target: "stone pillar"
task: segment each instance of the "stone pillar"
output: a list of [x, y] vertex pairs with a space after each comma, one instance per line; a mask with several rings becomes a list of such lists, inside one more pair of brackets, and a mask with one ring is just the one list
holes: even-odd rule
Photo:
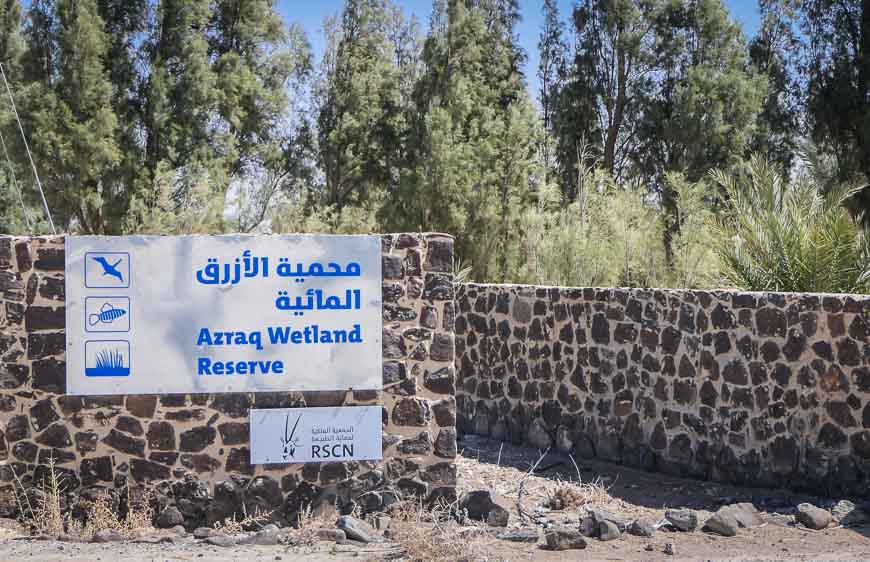
[[[346, 510], [358, 504], [366, 511], [379, 509], [400, 495], [416, 495], [428, 500], [455, 498], [456, 455], [453, 312], [453, 238], [438, 234], [399, 234], [382, 236], [384, 340], [383, 391], [360, 390], [332, 392], [99, 396], [65, 396], [64, 269], [63, 237], [0, 237], [0, 461], [0, 516], [13, 516], [17, 510], [13, 489], [16, 473], [26, 487], [45, 479], [51, 458], [66, 490], [80, 496], [92, 495], [95, 488], [151, 487], [160, 505], [177, 505], [189, 528], [216, 522], [243, 508], [272, 512], [275, 521], [292, 521], [306, 505], [334, 506]], [[256, 408], [356, 405], [383, 404], [383, 461], [345, 462], [251, 466], [249, 454], [249, 409]]]

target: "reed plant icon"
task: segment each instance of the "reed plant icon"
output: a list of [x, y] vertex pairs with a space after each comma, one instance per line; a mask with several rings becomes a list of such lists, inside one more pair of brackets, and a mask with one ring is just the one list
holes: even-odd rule
[[[93, 343], [93, 349], [86, 350], [87, 360], [85, 371], [86, 376], [128, 376], [130, 373], [129, 356], [129, 345], [127, 341], [110, 342], [107, 341], [103, 342], [87, 342], [86, 347], [90, 348]], [[93, 351], [93, 354], [88, 352]]]

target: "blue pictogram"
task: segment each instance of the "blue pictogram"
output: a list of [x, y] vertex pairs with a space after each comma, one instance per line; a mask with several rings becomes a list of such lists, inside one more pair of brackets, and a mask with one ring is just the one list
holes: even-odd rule
[[85, 375], [89, 377], [122, 377], [130, 375], [130, 346], [128, 341], [120, 340], [97, 340], [85, 342]]
[[125, 252], [86, 252], [85, 257], [85, 286], [89, 288], [130, 288], [130, 254]]
[[130, 297], [108, 296], [95, 296], [85, 298], [85, 331], [90, 332], [130, 332]]

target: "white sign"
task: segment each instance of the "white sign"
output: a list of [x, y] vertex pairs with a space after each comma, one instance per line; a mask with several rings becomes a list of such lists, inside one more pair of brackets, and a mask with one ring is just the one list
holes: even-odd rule
[[251, 464], [324, 462], [352, 460], [377, 460], [382, 458], [382, 406], [356, 406], [351, 407], [302, 408], [294, 409], [254, 409], [250, 411], [250, 422]]
[[83, 395], [193, 393], [368, 389], [382, 388], [381, 349], [382, 325], [380, 237], [376, 236], [145, 236], [116, 237], [74, 236], [66, 237], [66, 293], [67, 393]]

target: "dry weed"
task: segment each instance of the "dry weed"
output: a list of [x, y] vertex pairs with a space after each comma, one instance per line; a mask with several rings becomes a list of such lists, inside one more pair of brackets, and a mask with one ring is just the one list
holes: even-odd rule
[[402, 502], [391, 509], [392, 522], [392, 538], [404, 551], [407, 558], [415, 562], [431, 562], [449, 560], [479, 560], [485, 558], [485, 526], [478, 529], [459, 526], [448, 514], [456, 506], [443, 504], [430, 508], [425, 507], [422, 503]]
[[292, 530], [289, 536], [289, 541], [293, 546], [302, 547], [313, 547], [318, 541], [317, 531], [322, 528], [333, 527], [333, 525], [329, 525], [326, 519], [323, 515], [313, 515], [311, 506], [310, 505], [304, 509], [299, 513], [298, 527]]
[[231, 535], [242, 533], [249, 529], [258, 527], [262, 528], [266, 522], [270, 520], [272, 512], [264, 513], [259, 510], [255, 510], [254, 513], [249, 515], [244, 513], [242, 518], [239, 520], [235, 514], [215, 523], [214, 526], [215, 530]]
[[114, 529], [126, 537], [132, 538], [139, 535], [144, 531], [152, 530], [153, 511], [151, 507], [151, 493], [147, 490], [134, 501], [132, 489], [128, 487], [127, 516], [122, 520], [108, 492], [102, 494], [94, 501], [86, 505], [86, 516], [85, 521], [74, 519], [71, 513], [63, 514], [63, 503], [64, 485], [56, 470], [54, 460], [50, 459], [48, 465], [49, 470], [48, 478], [40, 483], [34, 502], [31, 501], [31, 494], [16, 473], [15, 480], [17, 484], [16, 497], [22, 522], [34, 535], [43, 535], [58, 536], [65, 535], [89, 541], [98, 530]]
[[585, 482], [581, 481], [577, 482], [570, 481], [557, 483], [554, 487], [545, 490], [546, 495], [545, 506], [553, 510], [571, 510], [590, 504], [608, 503], [611, 499], [608, 488], [599, 477], [591, 481]]
[[[64, 533], [64, 519], [62, 511], [63, 484], [54, 468], [55, 464], [54, 459], [49, 459], [49, 476], [48, 481], [43, 480], [37, 489], [38, 494], [30, 494], [17, 474], [13, 469], [16, 485], [16, 499], [23, 524], [30, 529], [33, 534], [58, 536]], [[32, 502], [31, 495], [35, 496]]]

